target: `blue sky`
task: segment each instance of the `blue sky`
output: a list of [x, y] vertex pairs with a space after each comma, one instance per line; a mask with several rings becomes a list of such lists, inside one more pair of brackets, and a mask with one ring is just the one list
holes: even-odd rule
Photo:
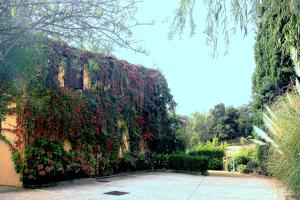
[[223, 57], [223, 45], [220, 43], [219, 57], [214, 59], [211, 55], [212, 47], [206, 45], [205, 35], [203, 34], [205, 19], [205, 14], [201, 7], [196, 7], [196, 12], [195, 17], [198, 25], [196, 35], [190, 39], [188, 29], [182, 39], [176, 38], [169, 40], [167, 36], [174, 11], [178, 5], [178, 1], [174, 0], [147, 0], [138, 5], [137, 19], [141, 22], [145, 22], [154, 20], [155, 25], [151, 26], [140, 26], [134, 29], [133, 34], [134, 38], [142, 40], [141, 45], [149, 51], [149, 55], [137, 54], [127, 49], [120, 49], [113, 52], [116, 56], [129, 62], [159, 69], [165, 75], [174, 98], [178, 105], [176, 110], [178, 114], [189, 115], [194, 111], [207, 112], [216, 104], [222, 102], [226, 105], [238, 106], [249, 102], [251, 98], [251, 79], [255, 66], [253, 49], [254, 39], [254, 33], [252, 32], [245, 38], [239, 33], [231, 37], [229, 49], [229, 55]]

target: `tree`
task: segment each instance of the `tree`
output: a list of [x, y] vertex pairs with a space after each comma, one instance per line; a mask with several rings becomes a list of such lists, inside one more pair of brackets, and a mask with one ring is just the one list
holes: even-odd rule
[[276, 97], [282, 95], [288, 90], [288, 86], [295, 77], [294, 67], [290, 55], [290, 45], [288, 35], [290, 31], [291, 19], [289, 8], [289, 5], [282, 2], [276, 5], [272, 4], [272, 0], [265, 0], [257, 7], [260, 11], [259, 20], [257, 27], [257, 35], [254, 49], [255, 51], [255, 56], [256, 66], [252, 81], [253, 83], [253, 108], [259, 112], [263, 109], [263, 105], [266, 105], [272, 103]]
[[210, 116], [204, 113], [197, 112], [193, 113], [192, 112], [192, 116], [189, 120], [189, 129], [188, 131], [190, 148], [196, 145], [200, 142], [202, 141], [206, 141], [212, 139], [212, 136], [210, 132]]
[[135, 26], [140, 24], [134, 20], [134, 16], [136, 9], [136, 5], [139, 1], [131, 0], [126, 0], [122, 1], [116, 0], [52, 0], [45, 1], [35, 0], [20, 1], [14, 0], [1, 0], [0, 5], [0, 59], [4, 59], [8, 52], [17, 45], [42, 39], [48, 39], [61, 40], [78, 47], [83, 47], [90, 48], [94, 46], [98, 48], [111, 49], [113, 44], [140, 52], [144, 51], [136, 45], [137, 41], [131, 39], [132, 34], [131, 29]]
[[145, 52], [137, 45], [137, 41], [131, 38], [132, 34], [131, 29], [140, 24], [134, 20], [134, 17], [138, 1], [134, 0], [126, 0], [122, 1], [116, 0], [46, 0], [48, 1], [32, 0], [21, 1], [15, 0], [0, 0], [0, 76], [1, 80], [0, 90], [1, 94], [0, 101], [0, 123], [4, 117], [7, 110], [7, 106], [12, 97], [11, 89], [10, 85], [12, 80], [8, 77], [8, 68], [13, 68], [8, 58], [14, 51], [36, 43], [49, 44], [48, 40], [59, 40], [80, 48], [110, 50], [115, 45], [140, 52]]
[[[206, 0], [202, 2], [206, 9], [207, 14], [206, 19], [206, 26], [203, 28], [207, 38], [207, 42], [213, 46], [213, 52], [216, 56], [217, 52], [218, 41], [222, 35], [226, 45], [225, 53], [226, 53], [230, 39], [229, 38], [232, 33], [232, 29], [234, 34], [238, 28], [246, 36], [249, 29], [256, 28], [257, 23], [259, 20], [260, 10], [258, 8], [263, 1], [257, 0], [234, 0], [229, 2], [225, 0]], [[171, 26], [169, 33], [169, 37], [172, 38], [176, 35], [181, 35], [189, 22], [190, 30], [191, 30], [190, 35], [195, 35], [196, 26], [193, 13], [201, 11], [194, 11], [196, 0], [180, 0], [180, 2]], [[289, 14], [292, 22], [290, 28], [289, 38], [290, 38], [289, 44], [296, 46], [299, 45], [300, 21], [300, 16], [299, 12], [300, 4], [300, 0], [286, 0], [282, 1], [278, 0], [268, 0], [268, 7], [276, 6], [279, 7], [283, 5]], [[206, 10], [201, 10], [202, 12]]]
[[222, 103], [215, 105], [213, 109], [210, 110], [211, 120], [211, 124], [210, 131], [212, 136], [213, 134], [213, 137], [217, 137], [221, 139], [223, 139], [227, 138], [230, 127], [226, 126], [224, 122], [224, 119], [226, 111], [225, 105]]
[[232, 106], [226, 108], [225, 117], [224, 115], [223, 123], [224, 123], [226, 128], [225, 137], [232, 139], [240, 136], [238, 128], [239, 124], [238, 123], [239, 116], [238, 111], [238, 109], [237, 109]]
[[216, 105], [212, 108], [208, 114], [202, 113], [197, 112], [193, 113], [189, 120], [187, 132], [189, 144], [190, 148], [194, 146], [201, 142], [212, 140], [213, 138], [217, 138], [221, 140], [225, 140], [237, 138], [242, 136], [245, 137], [252, 133], [252, 129], [253, 115], [249, 105], [244, 105], [237, 108], [230, 106], [227, 107], [222, 103]]
[[[229, 3], [225, 0], [206, 0], [201, 2], [206, 8], [207, 15], [206, 16], [206, 26], [203, 28], [206, 35], [207, 43], [213, 46], [213, 55], [217, 55], [217, 48], [219, 39], [223, 34], [223, 38], [226, 44], [225, 53], [227, 53], [229, 43], [230, 39], [229, 38], [232, 33], [235, 33], [238, 27], [246, 37], [249, 28], [250, 30], [255, 24], [257, 18], [256, 11], [256, 7], [260, 0], [234, 0]], [[196, 32], [196, 26], [194, 18], [194, 12], [198, 12], [194, 10], [195, 4], [195, 0], [181, 0], [172, 23], [171, 28], [169, 32], [169, 36], [171, 39], [176, 35], [182, 35], [186, 26], [189, 22], [190, 31], [190, 35], [193, 36]], [[199, 12], [205, 12], [204, 9]]]
[[243, 136], [244, 137], [248, 136], [252, 134], [253, 126], [252, 128], [253, 120], [253, 113], [250, 105], [243, 105], [239, 107], [237, 113], [238, 111], [238, 130], [239, 136]]
[[[229, 32], [233, 27], [234, 33], [238, 26], [243, 34], [247, 35], [248, 29], [253, 27], [257, 32], [255, 48], [255, 53], [256, 69], [253, 78], [253, 100], [252, 104], [254, 113], [254, 124], [262, 124], [261, 111], [265, 105], [271, 103], [277, 97], [287, 91], [288, 85], [293, 79], [294, 82], [295, 74], [290, 56], [291, 52], [300, 58], [300, 47], [299, 43], [300, 33], [300, 0], [278, 1], [280, 0], [234, 0], [229, 3], [224, 0], [206, 0], [204, 4], [207, 9], [207, 23], [204, 29], [207, 37], [207, 41], [213, 45], [213, 50], [216, 55], [217, 49], [218, 39], [223, 35], [228, 48], [229, 38]], [[181, 35], [187, 23], [190, 22], [191, 35], [195, 34], [195, 25], [193, 17], [195, 0], [181, 0], [171, 27], [170, 34], [171, 39], [176, 34]], [[230, 15], [232, 19], [233, 23], [230, 23]]]
[[0, 110], [0, 134], [1, 132], [2, 126], [1, 128], [1, 123], [5, 118], [5, 116], [9, 110], [8, 107], [10, 101], [11, 101], [14, 94], [16, 90], [13, 78], [12, 77], [13, 70], [12, 68], [4, 67], [0, 67]]

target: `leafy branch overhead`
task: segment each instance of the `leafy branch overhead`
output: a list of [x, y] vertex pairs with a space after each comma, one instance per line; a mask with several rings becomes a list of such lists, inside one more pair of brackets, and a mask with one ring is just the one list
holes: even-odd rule
[[[230, 1], [222, 0], [206, 0], [202, 1], [203, 6], [205, 9], [195, 8], [199, 5], [201, 5], [200, 1], [196, 3], [195, 0], [181, 0], [175, 13], [169, 33], [169, 37], [172, 38], [177, 35], [182, 36], [185, 29], [189, 26], [191, 37], [197, 32], [194, 14], [195, 15], [203, 12], [206, 14], [205, 27], [199, 27], [205, 32], [207, 43], [213, 47], [213, 55], [217, 55], [217, 51], [220, 40], [223, 36], [223, 42], [225, 42], [225, 53], [227, 53], [230, 40], [230, 36], [234, 34], [238, 28], [245, 37], [248, 34], [249, 30], [257, 28], [257, 23], [261, 14], [260, 5], [265, 3], [269, 7], [278, 7], [278, 4], [285, 4], [286, 11], [294, 15], [296, 22], [299, 17], [298, 10], [299, 12], [299, 1], [297, 0], [284, 1], [268, 0], [261, 1], [257, 0], [234, 0]], [[290, 32], [294, 32], [292, 28]]]
[[117, 1], [119, 0], [49, 0], [45, 1], [33, 0], [24, 1], [8, 0], [0, 3], [0, 37], [1, 55], [2, 59], [11, 48], [23, 42], [34, 41], [39, 38], [45, 38], [45, 36], [51, 39], [61, 40], [80, 47], [86, 47], [90, 49], [93, 47], [108, 50], [112, 49], [112, 44], [140, 52], [144, 52], [142, 48], [137, 45], [137, 41], [132, 38], [132, 28], [141, 24], [133, 19], [136, 12], [136, 6], [139, 1], [133, 0]]

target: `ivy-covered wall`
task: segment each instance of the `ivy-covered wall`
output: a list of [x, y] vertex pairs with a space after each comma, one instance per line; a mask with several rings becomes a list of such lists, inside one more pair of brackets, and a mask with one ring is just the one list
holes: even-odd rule
[[[137, 159], [145, 159], [145, 153], [149, 152], [166, 153], [176, 151], [179, 147], [175, 135], [171, 133], [171, 128], [168, 114], [174, 111], [175, 103], [169, 89], [165, 78], [159, 71], [131, 64], [113, 57], [108, 57], [98, 54], [79, 50], [58, 42], [51, 42], [50, 45], [34, 45], [20, 48], [11, 54], [7, 65], [15, 69], [15, 83], [18, 90], [17, 100], [18, 104], [18, 112], [21, 119], [18, 124], [20, 132], [24, 135], [26, 147], [24, 151], [15, 151], [14, 155], [17, 172], [21, 173], [24, 184], [41, 183], [85, 176], [106, 174], [121, 170], [122, 156], [129, 154]], [[64, 141], [69, 141], [72, 148], [66, 152], [64, 148]]]

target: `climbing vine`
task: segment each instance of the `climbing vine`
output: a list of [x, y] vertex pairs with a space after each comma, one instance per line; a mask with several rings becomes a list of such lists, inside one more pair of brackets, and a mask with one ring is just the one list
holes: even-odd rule
[[[22, 175], [24, 183], [42, 183], [51, 180], [57, 180], [61, 177], [74, 177], [98, 174], [106, 174], [118, 170], [118, 164], [122, 155], [128, 151], [133, 155], [140, 156], [140, 152], [161, 152], [164, 147], [163, 140], [169, 132], [168, 114], [174, 111], [175, 103], [169, 89], [165, 78], [159, 71], [131, 64], [113, 57], [106, 57], [102, 55], [76, 49], [60, 42], [51, 42], [50, 44], [38, 47], [27, 47], [12, 53], [12, 58], [21, 58], [22, 64], [11, 62], [12, 66], [18, 67], [18, 77], [22, 82], [19, 98], [18, 110], [19, 122], [18, 135], [24, 134], [20, 139], [25, 140], [26, 146], [25, 155], [21, 156], [16, 153], [14, 159], [18, 169]], [[62, 84], [60, 79], [64, 79], [64, 83], [72, 84], [68, 79], [68, 69], [77, 74], [73, 81], [84, 81], [82, 73], [88, 70], [88, 87], [77, 89]], [[63, 144], [66, 140], [71, 143], [71, 149], [65, 150]], [[28, 60], [28, 58], [36, 56], [37, 51], [39, 59]], [[48, 152], [59, 151], [55, 155]], [[35, 158], [36, 156], [45, 158], [41, 160]], [[65, 73], [63, 78], [60, 73]], [[173, 151], [168, 148], [168, 152]]]

